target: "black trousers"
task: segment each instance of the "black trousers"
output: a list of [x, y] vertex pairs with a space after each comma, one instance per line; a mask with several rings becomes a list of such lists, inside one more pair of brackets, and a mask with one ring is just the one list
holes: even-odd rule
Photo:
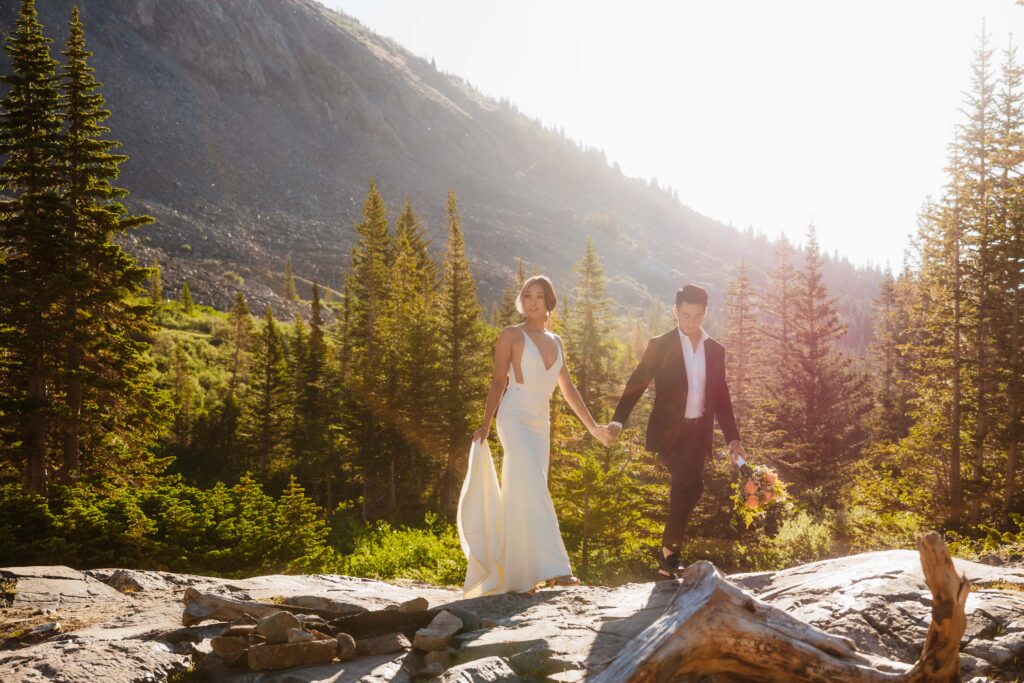
[[660, 459], [670, 472], [671, 478], [671, 485], [669, 510], [663, 535], [663, 546], [674, 552], [678, 551], [685, 536], [690, 518], [704, 490], [703, 473], [706, 456], [709, 450], [709, 437], [710, 431], [707, 427], [707, 416], [694, 421], [686, 421], [680, 434], [673, 448], [660, 454]]

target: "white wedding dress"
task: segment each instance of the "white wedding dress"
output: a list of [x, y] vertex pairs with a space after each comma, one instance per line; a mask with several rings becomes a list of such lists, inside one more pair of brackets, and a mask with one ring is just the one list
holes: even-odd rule
[[535, 343], [524, 330], [526, 340], [521, 361], [522, 384], [517, 383], [513, 367], [509, 367], [509, 386], [500, 401], [496, 416], [497, 431], [504, 453], [500, 490], [487, 441], [473, 444], [458, 507], [457, 522], [462, 549], [467, 558], [467, 573], [464, 586], [465, 597], [532, 590], [541, 581], [571, 574], [569, 559], [563, 543], [547, 483], [550, 437], [549, 400], [563, 362], [560, 344], [548, 333], [558, 350], [554, 364], [547, 369]]

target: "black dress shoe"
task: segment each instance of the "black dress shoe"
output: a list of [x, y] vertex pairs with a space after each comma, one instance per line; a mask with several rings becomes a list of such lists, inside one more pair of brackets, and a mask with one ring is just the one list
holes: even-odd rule
[[685, 570], [685, 566], [681, 562], [678, 553], [672, 553], [666, 557], [660, 548], [656, 552], [657, 561], [660, 569], [673, 574], [677, 574], [681, 573]]

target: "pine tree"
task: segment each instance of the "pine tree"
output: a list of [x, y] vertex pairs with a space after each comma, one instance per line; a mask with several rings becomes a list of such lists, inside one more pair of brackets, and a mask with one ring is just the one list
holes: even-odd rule
[[[351, 269], [346, 281], [346, 297], [348, 333], [345, 340], [345, 351], [351, 359], [345, 400], [343, 425], [347, 440], [355, 445], [362, 488], [362, 516], [367, 520], [380, 501], [377, 484], [391, 480], [389, 472], [391, 440], [379, 436], [391, 427], [386, 422], [385, 384], [388, 378], [382, 355], [385, 350], [380, 343], [394, 248], [389, 230], [386, 206], [375, 182], [371, 180], [363, 208], [363, 220], [356, 225], [357, 239], [351, 255]], [[416, 230], [414, 225], [405, 225], [404, 230]]]
[[929, 493], [935, 504], [928, 513], [946, 517], [948, 523], [958, 527], [962, 513], [961, 458], [962, 435], [967, 431], [963, 408], [968, 402], [970, 376], [965, 361], [964, 321], [969, 314], [961, 265], [962, 243], [961, 223], [958, 218], [960, 198], [957, 156], [953, 153], [950, 169], [952, 178], [942, 203], [928, 206], [922, 214], [915, 246], [919, 263], [914, 282], [908, 355], [913, 378], [912, 421], [908, 435], [900, 442], [895, 465], [901, 469], [913, 469], [918, 476], [927, 477], [936, 483]]
[[613, 391], [612, 362], [613, 347], [610, 338], [611, 301], [605, 296], [606, 279], [603, 266], [594, 249], [592, 241], [588, 236], [583, 257], [573, 270], [579, 276], [574, 291], [574, 304], [571, 318], [567, 318], [567, 344], [572, 350], [573, 361], [571, 365], [575, 383], [585, 404], [594, 412], [598, 413]]
[[413, 266], [422, 279], [421, 287], [435, 289], [439, 276], [439, 267], [429, 253], [430, 242], [426, 237], [423, 227], [408, 198], [402, 212], [396, 221], [395, 230], [395, 247], [404, 239], [407, 243], [407, 253], [414, 255], [414, 261]]
[[450, 190], [447, 199], [448, 244], [444, 264], [444, 275], [441, 290], [440, 315], [441, 338], [439, 364], [442, 377], [438, 415], [442, 415], [442, 443], [445, 461], [440, 489], [440, 508], [450, 516], [455, 512], [456, 474], [463, 471], [471, 437], [471, 417], [481, 408], [486, 380], [486, 341], [481, 308], [477, 300], [476, 288], [466, 256], [460, 217], [454, 190]]
[[288, 411], [291, 399], [291, 382], [288, 371], [284, 341], [270, 305], [268, 304], [263, 326], [256, 338], [253, 351], [251, 388], [240, 431], [251, 452], [261, 479], [266, 482], [272, 469], [286, 463], [289, 454], [287, 444]]
[[185, 281], [182, 286], [181, 299], [182, 306], [185, 313], [190, 315], [193, 312], [194, 302], [192, 298], [189, 286], [187, 281]]
[[159, 307], [163, 301], [163, 289], [161, 269], [158, 265], [150, 268], [149, 289], [150, 299], [154, 307]]
[[788, 375], [775, 377], [774, 427], [781, 432], [788, 459], [799, 479], [798, 483], [807, 488], [834, 488], [842, 482], [837, 476], [842, 466], [850, 463], [856, 458], [862, 437], [860, 422], [868, 407], [865, 398], [865, 380], [852, 370], [850, 359], [837, 350], [836, 343], [847, 330], [838, 315], [836, 300], [830, 296], [822, 280], [822, 260], [813, 226], [809, 229], [804, 266], [799, 274], [789, 322], [790, 345], [786, 354], [780, 349], [780, 356], [789, 356]]
[[295, 454], [299, 461], [300, 478], [313, 490], [317, 484], [322, 484], [320, 500], [327, 500], [331, 477], [322, 478], [322, 473], [329, 470], [330, 444], [329, 425], [333, 415], [332, 397], [328, 389], [327, 376], [327, 350], [318, 285], [314, 282], [312, 286], [312, 295], [309, 333], [306, 343], [304, 356], [297, 367], [298, 391], [296, 398], [296, 417], [297, 437], [295, 443]]
[[759, 348], [758, 331], [754, 309], [754, 300], [756, 296], [751, 284], [746, 263], [741, 259], [738, 274], [730, 285], [726, 300], [727, 322], [725, 338], [725, 345], [728, 349], [727, 358], [727, 372], [734, 411], [740, 425], [746, 426], [750, 422], [753, 387], [759, 383], [754, 374], [759, 364], [754, 359], [755, 351]]
[[61, 153], [60, 169], [67, 211], [64, 215], [64, 229], [73, 245], [64, 272], [68, 287], [62, 294], [65, 357], [62, 372], [64, 386], [63, 473], [65, 480], [75, 479], [80, 473], [83, 448], [92, 456], [91, 466], [110, 477], [114, 468], [123, 468], [126, 450], [140, 466], [160, 432], [167, 411], [152, 381], [153, 369], [144, 340], [151, 332], [150, 307], [139, 301], [147, 271], [110, 239], [153, 221], [149, 216], [131, 215], [120, 201], [128, 192], [112, 184], [127, 156], [110, 153], [120, 143], [104, 138], [109, 129], [102, 123], [109, 115], [88, 61], [92, 53], [86, 50], [84, 33], [77, 7], [73, 9], [61, 78], [64, 92], [59, 105], [66, 127]]
[[292, 476], [277, 505], [275, 525], [278, 531], [278, 542], [277, 551], [282, 570], [289, 572], [320, 573], [335, 571], [339, 560], [335, 551], [327, 542], [331, 529], [322, 517], [322, 509], [305, 494], [305, 489]]
[[230, 374], [229, 383], [229, 393], [233, 395], [241, 381], [243, 381], [247, 370], [247, 360], [252, 338], [253, 330], [252, 316], [243, 292], [237, 290], [234, 303], [228, 315], [228, 350], [230, 354], [229, 370]]
[[1017, 63], [1016, 49], [1012, 42], [1004, 53], [999, 91], [996, 95], [997, 124], [995, 165], [997, 180], [997, 236], [1000, 313], [997, 327], [1001, 374], [1006, 406], [1005, 419], [1006, 461], [1001, 522], [1008, 527], [1016, 496], [1020, 447], [1024, 434], [1021, 411], [1024, 404], [1024, 339], [1024, 218], [1024, 181], [1020, 178], [1024, 161], [1024, 94], [1022, 90], [1024, 71]]
[[567, 464], [561, 470], [562, 474], [550, 484], [561, 527], [578, 576], [591, 581], [613, 578], [601, 576], [599, 569], [600, 564], [623, 565], [628, 556], [628, 542], [636, 531], [644, 526], [643, 514], [651, 512], [646, 504], [637, 467], [627, 453], [617, 449], [610, 453], [598, 444], [591, 442], [577, 452], [566, 453]]
[[[354, 323], [353, 314], [354, 304], [349, 277], [344, 278], [340, 309], [331, 330], [335, 359], [335, 381], [337, 400], [337, 412], [330, 427], [332, 442], [336, 447], [338, 468], [327, 475], [337, 478], [338, 485], [331, 488], [331, 500], [326, 501], [327, 510], [333, 511], [336, 499], [353, 501], [359, 498], [361, 484], [358, 480], [362, 474], [361, 448], [363, 405], [359, 398], [355, 364], [356, 358], [353, 349]], [[365, 520], [367, 511], [364, 497], [363, 511]]]
[[57, 62], [50, 55], [50, 39], [45, 37], [32, 0], [22, 0], [14, 31], [4, 41], [12, 72], [1, 79], [9, 88], [0, 106], [0, 152], [5, 156], [0, 171], [3, 192], [10, 197], [2, 206], [2, 250], [6, 256], [0, 264], [0, 287], [4, 325], [3, 347], [10, 358], [4, 383], [4, 406], [0, 413], [22, 421], [13, 431], [24, 455], [27, 488], [44, 494], [47, 490], [47, 441], [55, 414], [51, 389], [61, 357], [58, 298], [69, 285], [60, 280], [69, 258], [68, 249], [72, 242], [65, 234], [61, 217], [66, 211], [59, 170], [62, 140], [56, 70]]
[[347, 277], [343, 285], [341, 311], [333, 330], [336, 342], [338, 366], [342, 385], [347, 385], [351, 379], [352, 351], [353, 316], [353, 296], [350, 289], [351, 283]]
[[517, 308], [517, 300], [525, 281], [525, 267], [523, 259], [519, 258], [516, 279], [503, 291], [501, 299], [497, 302], [493, 318], [494, 326], [500, 329], [509, 326], [519, 324], [523, 319]]
[[898, 312], [895, 299], [895, 280], [890, 269], [887, 268], [883, 276], [878, 297], [875, 301], [875, 322], [871, 347], [871, 353], [875, 366], [873, 374], [875, 381], [875, 407], [878, 413], [874, 421], [873, 437], [877, 441], [893, 440], [901, 436], [892, 425], [892, 420], [895, 415], [895, 359], [898, 353], [898, 336], [901, 330], [896, 326]]
[[298, 296], [294, 278], [291, 257], [289, 254], [286, 258], [284, 278], [284, 298], [289, 301], [298, 301]]
[[646, 323], [646, 336], [644, 342], [644, 348], [640, 348], [640, 355], [637, 360], [641, 357], [644, 349], [649, 338], [661, 334], [677, 325], [670, 310], [666, 306], [658, 297], [650, 297]]
[[289, 371], [294, 380], [293, 395], [296, 401], [294, 419], [298, 419], [298, 400], [303, 390], [302, 384], [304, 380], [302, 369], [305, 367], [309, 353], [309, 335], [304, 321], [300, 315], [295, 315], [293, 322], [293, 331], [292, 336], [287, 346], [288, 353], [286, 357], [288, 361]]
[[873, 337], [870, 346], [870, 369], [874, 382], [873, 388], [875, 413], [871, 421], [872, 440], [876, 442], [895, 442], [907, 435], [910, 427], [911, 395], [912, 378], [909, 352], [912, 329], [912, 276], [908, 266], [897, 280], [887, 268], [883, 277], [878, 298], [875, 302]]
[[793, 323], [799, 286], [799, 273], [794, 265], [795, 251], [786, 237], [782, 236], [775, 245], [775, 269], [769, 273], [767, 286], [760, 298], [762, 315], [759, 328], [764, 339], [765, 346], [771, 348], [770, 362], [754, 361], [765, 369], [762, 390], [755, 400], [754, 416], [756, 424], [755, 433], [762, 436], [766, 443], [778, 448], [785, 447], [787, 458], [793, 445], [790, 435], [796, 434], [801, 418], [796, 396], [791, 393], [795, 362], [793, 350], [794, 338]]
[[[950, 444], [949, 481], [951, 508], [951, 519], [958, 524], [962, 513], [962, 469], [961, 446], [963, 397], [962, 392], [965, 365], [963, 337], [967, 317], [963, 261], [964, 243], [964, 231], [962, 221], [963, 173], [958, 152], [955, 147], [951, 167], [950, 197], [933, 223], [939, 232], [939, 250], [931, 255], [930, 263], [938, 268], [938, 273], [922, 268], [922, 280], [927, 276], [944, 280], [952, 273], [952, 289], [950, 293], [952, 316], [946, 329], [952, 331], [950, 354], [952, 378], [948, 440]], [[935, 291], [942, 293], [941, 287], [931, 288], [923, 287], [923, 292]], [[925, 317], [933, 319], [934, 313], [926, 312]], [[941, 349], [944, 345], [936, 344], [934, 348]], [[943, 338], [939, 332], [935, 337]]]
[[424, 424], [423, 414], [436, 414], [436, 390], [439, 380], [436, 362], [439, 350], [439, 328], [436, 309], [438, 296], [437, 265], [429, 255], [417, 229], [419, 223], [408, 201], [396, 225], [394, 266], [390, 269], [382, 308], [378, 341], [383, 354], [383, 363], [390, 371], [384, 383], [382, 404], [377, 410], [387, 416], [387, 430], [381, 434], [391, 442], [387, 451], [386, 498], [392, 519], [422, 519], [424, 496], [436, 493], [433, 479], [409, 476], [414, 472], [437, 470], [431, 456], [439, 451], [438, 434], [431, 420]]
[[352, 251], [349, 287], [354, 303], [354, 331], [353, 341], [363, 360], [361, 371], [363, 382], [372, 390], [380, 370], [374, 341], [380, 305], [384, 297], [393, 247], [388, 229], [387, 211], [382, 197], [378, 191], [375, 182], [371, 180], [364, 206], [364, 219], [355, 227], [358, 234], [356, 247]]
[[197, 411], [201, 406], [202, 394], [197, 382], [193, 375], [190, 365], [190, 360], [182, 345], [178, 343], [174, 347], [171, 366], [171, 397], [174, 409], [174, 415], [172, 435], [174, 441], [179, 447], [184, 447], [189, 444], [194, 426], [197, 418]]
[[207, 431], [204, 446], [221, 454], [222, 459], [229, 462], [244, 459], [239, 451], [238, 430], [244, 404], [250, 364], [250, 352], [253, 334], [253, 320], [243, 293], [239, 290], [235, 296], [234, 304], [228, 314], [226, 351], [227, 355], [228, 384], [221, 403], [213, 412]]
[[995, 260], [996, 224], [996, 190], [993, 164], [994, 140], [996, 132], [995, 87], [991, 50], [988, 45], [988, 36], [983, 25], [973, 68], [972, 87], [967, 96], [969, 122], [962, 130], [959, 146], [964, 181], [961, 217], [965, 224], [964, 261], [967, 291], [974, 314], [971, 326], [973, 354], [969, 361], [973, 367], [975, 412], [970, 507], [971, 523], [978, 524], [985, 495], [985, 473], [986, 448], [993, 419], [991, 402], [996, 382], [992, 360], [994, 356], [994, 334], [998, 320], [995, 281], [998, 267]]
[[775, 270], [769, 275], [769, 281], [763, 300], [763, 311], [766, 318], [762, 328], [765, 335], [778, 348], [783, 362], [788, 362], [792, 338], [792, 328], [793, 310], [799, 276], [794, 263], [795, 251], [784, 234], [775, 245]]
[[868, 406], [865, 401], [865, 380], [853, 371], [850, 360], [835, 347], [847, 329], [839, 317], [836, 299], [831, 297], [823, 281], [822, 262], [814, 228], [810, 226], [804, 267], [800, 274], [799, 287], [793, 321], [794, 345], [797, 373], [795, 380], [798, 403], [804, 419], [797, 441], [809, 445], [809, 474], [812, 483], [835, 485], [836, 468], [853, 460], [863, 437], [860, 422]]

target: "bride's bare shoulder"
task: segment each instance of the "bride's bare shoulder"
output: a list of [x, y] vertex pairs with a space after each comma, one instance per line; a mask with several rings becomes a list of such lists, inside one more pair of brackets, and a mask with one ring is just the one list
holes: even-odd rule
[[515, 344], [522, 341], [522, 330], [520, 326], [515, 325], [504, 328], [499, 335], [498, 344], [504, 344], [508, 343]]

